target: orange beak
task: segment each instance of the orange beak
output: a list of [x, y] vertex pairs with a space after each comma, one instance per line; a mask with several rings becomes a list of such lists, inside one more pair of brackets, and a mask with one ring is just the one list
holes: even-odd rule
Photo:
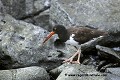
[[51, 38], [51, 37], [56, 33], [52, 31], [51, 33], [50, 31], [50, 33], [47, 37], [43, 42], [43, 44]]

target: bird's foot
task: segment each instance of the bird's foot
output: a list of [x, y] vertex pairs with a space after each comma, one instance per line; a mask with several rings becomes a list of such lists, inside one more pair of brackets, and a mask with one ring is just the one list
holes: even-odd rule
[[74, 61], [73, 60], [73, 58], [68, 58], [70, 59], [64, 59], [63, 63], [70, 62]]
[[72, 61], [73, 64], [80, 64], [80, 61]]
[[73, 61], [73, 58], [68, 58], [70, 59], [66, 59], [62, 62], [65, 63], [71, 63], [76, 64], [80, 64], [80, 61], [79, 60], [75, 61]]
[[[81, 49], [78, 49], [76, 53], [71, 57], [68, 59], [66, 59], [62, 62], [66, 63], [67, 62], [71, 63], [80, 64], [80, 60], [79, 62], [80, 59]], [[74, 56], [78, 56], [77, 60], [75, 61], [72, 60], [76, 57]]]

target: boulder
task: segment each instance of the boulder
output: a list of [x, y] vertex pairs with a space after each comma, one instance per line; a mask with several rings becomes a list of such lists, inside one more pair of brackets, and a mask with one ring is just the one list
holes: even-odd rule
[[6, 70], [0, 70], [0, 79], [3, 80], [50, 80], [50, 78], [48, 74], [45, 69], [40, 67], [34, 66], [33, 67], [29, 67], [16, 69]]
[[24, 20], [25, 21], [33, 24], [37, 26], [43, 27], [45, 29], [50, 30], [51, 28], [49, 26], [49, 10], [48, 10], [50, 7], [50, 0], [17, 0], [19, 1], [13, 0], [0, 0], [0, 12], [9, 14], [11, 15], [15, 18], [20, 20]]
[[100, 52], [98, 52], [99, 56], [100, 56], [105, 59], [112, 62], [120, 63], [120, 52], [118, 52], [110, 48], [101, 46], [100, 45], [96, 45], [96, 49]]
[[37, 15], [32, 17], [31, 19], [30, 15], [28, 18], [24, 19], [25, 22], [31, 23], [37, 26], [39, 26], [49, 31], [53, 30], [52, 29], [52, 28], [49, 24], [49, 10], [45, 11]]
[[26, 11], [25, 8], [26, 10], [25, 5], [25, 0], [16, 0], [18, 1], [12, 0], [1, 0], [1, 1], [3, 4], [5, 8], [6, 13], [7, 13], [15, 17], [16, 18], [20, 17], [26, 14], [25, 11]]
[[60, 24], [66, 26], [67, 29], [69, 26], [80, 25], [87, 25], [97, 28], [104, 30], [112, 30], [114, 32], [119, 30], [120, 32], [120, 22], [119, 24], [120, 18], [119, 19], [120, 13], [120, 8], [119, 4], [120, 4], [119, 0], [114, 1], [112, 0], [99, 0], [101, 1], [93, 0], [76, 0], [72, 1], [66, 0], [52, 0], [51, 4], [50, 13], [50, 17], [56, 24]]
[[49, 19], [50, 15], [49, 17], [49, 11], [44, 11], [43, 13], [39, 14], [39, 15], [34, 17], [35, 25], [41, 26], [43, 28], [49, 31], [52, 31], [52, 28], [49, 24]]
[[5, 15], [7, 16], [4, 16], [0, 23], [0, 43], [3, 45], [0, 45], [1, 49], [1, 54], [4, 54], [2, 56], [8, 55], [7, 56], [11, 57], [12, 61], [14, 61], [14, 65], [16, 63], [22, 65], [26, 65], [34, 63], [38, 63], [39, 60], [43, 60], [47, 58], [47, 54], [49, 53], [49, 43], [43, 46], [42, 45], [43, 40], [46, 35], [48, 34], [47, 31], [39, 27], [27, 23], [22, 21], [16, 20], [10, 16], [9, 15]]
[[36, 12], [42, 9], [46, 6], [45, 3], [47, 1], [48, 7], [49, 5], [49, 0], [19, 0], [15, 1], [17, 0], [0, 0], [3, 4], [3, 6], [4, 6], [7, 13], [18, 19], [22, 17], [32, 13], [35, 12]]
[[[93, 66], [84, 65], [80, 64], [82, 65], [76, 64], [72, 64], [66, 63], [50, 71], [50, 74], [56, 78], [57, 76], [57, 79], [55, 80], [73, 80], [78, 79], [87, 80], [85, 79], [92, 80], [104, 80], [105, 76], [105, 74], [98, 72], [97, 72]], [[96, 76], [97, 75], [99, 76]]]
[[102, 46], [98, 45], [96, 45], [96, 49], [98, 50], [98, 55], [100, 60], [103, 60], [99, 62], [101, 63], [98, 64], [97, 70], [102, 71], [100, 72], [105, 72], [106, 69], [109, 68], [119, 67], [120, 63], [120, 52], [114, 50], [114, 49]]
[[[65, 45], [62, 47], [55, 47], [53, 41], [54, 43], [55, 38], [57, 38], [58, 37], [53, 37], [53, 38], [43, 45], [42, 44], [43, 41], [46, 36], [47, 36], [48, 32], [42, 28], [33, 25], [29, 23], [24, 22], [19, 20], [16, 20], [9, 15], [5, 15], [4, 17], [3, 15], [0, 21], [0, 54], [1, 52], [0, 56], [1, 66], [2, 64], [1, 69], [7, 69], [20, 67], [24, 67], [34, 65], [38, 65], [45, 68], [45, 69], [49, 70], [54, 68], [60, 66], [64, 58], [68, 58], [76, 52], [76, 48], [73, 46], [69, 45]], [[51, 66], [52, 65], [54, 66]]]

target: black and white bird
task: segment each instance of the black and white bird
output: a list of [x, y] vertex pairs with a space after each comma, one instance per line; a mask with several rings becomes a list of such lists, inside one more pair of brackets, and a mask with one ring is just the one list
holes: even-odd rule
[[[59, 38], [60, 41], [65, 43], [68, 44], [78, 47], [79, 45], [79, 47], [76, 53], [72, 54], [74, 55], [68, 59], [67, 59], [63, 62], [67, 62], [80, 64], [80, 60], [81, 48], [80, 44], [82, 44], [92, 39], [106, 34], [106, 32], [102, 31], [96, 29], [83, 26], [77, 27], [73, 27], [72, 29], [72, 27], [67, 29], [62, 25], [55, 25], [53, 28], [53, 29], [50, 33], [46, 38], [43, 43], [45, 43], [49, 39], [55, 34], [57, 34]], [[78, 56], [76, 61], [73, 61], [73, 60], [75, 56]]]

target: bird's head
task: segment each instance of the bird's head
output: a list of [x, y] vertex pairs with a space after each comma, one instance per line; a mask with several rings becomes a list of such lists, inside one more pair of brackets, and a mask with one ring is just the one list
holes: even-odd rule
[[63, 34], [67, 32], [66, 28], [62, 25], [55, 25], [53, 28], [53, 29], [43, 42], [44, 43], [50, 39], [54, 34], [58, 34], [58, 35], [60, 39], [62, 35], [66, 35], [65, 34]]

